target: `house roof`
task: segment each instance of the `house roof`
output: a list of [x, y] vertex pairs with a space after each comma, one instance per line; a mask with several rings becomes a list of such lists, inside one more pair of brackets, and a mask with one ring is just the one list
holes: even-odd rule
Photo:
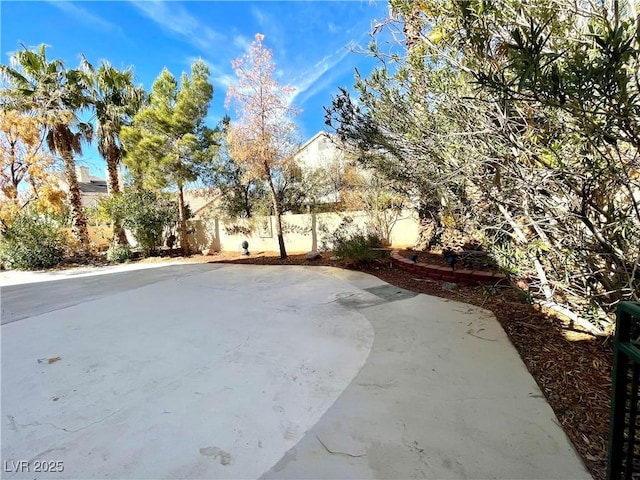
[[303, 144], [298, 150], [298, 152], [299, 152], [305, 149], [311, 144], [320, 138], [330, 138], [330, 134], [324, 131], [319, 131]]
[[92, 180], [89, 182], [79, 182], [79, 188], [82, 193], [101, 193], [108, 194], [107, 183], [105, 180]]
[[341, 159], [344, 154], [336, 139], [335, 135], [324, 131], [320, 131], [303, 144], [292, 156], [292, 160], [297, 163], [300, 167], [313, 170], [322, 167], [327, 167], [330, 162]]
[[319, 131], [303, 144], [294, 154], [294, 158], [301, 155], [309, 146], [316, 142], [320, 140], [327, 140], [332, 141], [335, 137], [334, 135], [325, 131]]

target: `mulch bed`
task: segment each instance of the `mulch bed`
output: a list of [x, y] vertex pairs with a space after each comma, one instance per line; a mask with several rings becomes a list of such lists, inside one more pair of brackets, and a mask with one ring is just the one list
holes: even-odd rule
[[[345, 261], [330, 260], [330, 254], [324, 254], [321, 259], [310, 261], [303, 255], [291, 255], [284, 261], [275, 253], [261, 252], [247, 258], [234, 254], [223, 254], [210, 257], [202, 257], [200, 261], [272, 265], [323, 265], [354, 269], [373, 275], [389, 283], [412, 291], [477, 305], [493, 312], [504, 329], [556, 414], [560, 424], [574, 445], [593, 477], [598, 480], [605, 478], [613, 354], [611, 343], [573, 329], [557, 317], [542, 311], [527, 303], [524, 294], [511, 287], [473, 287], [460, 285], [455, 289], [443, 289], [441, 282], [417, 278], [413, 274], [391, 267], [389, 259], [382, 259], [369, 265], [356, 265]], [[440, 254], [422, 254], [422, 262], [447, 266], [446, 262]]]
[[[456, 268], [464, 268], [473, 270], [492, 271], [497, 271], [498, 268], [492, 260], [485, 254], [479, 251], [465, 251], [456, 253]], [[450, 265], [440, 249], [434, 249], [430, 251], [418, 251], [407, 249], [399, 249], [398, 251], [401, 256], [408, 258], [412, 255], [417, 255], [417, 262], [433, 265], [450, 268]]]

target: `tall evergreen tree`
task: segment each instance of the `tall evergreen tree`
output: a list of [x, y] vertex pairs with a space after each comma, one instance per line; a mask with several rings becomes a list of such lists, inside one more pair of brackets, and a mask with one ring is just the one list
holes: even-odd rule
[[212, 132], [204, 123], [213, 94], [213, 88], [208, 79], [209, 71], [201, 59], [192, 64], [190, 77], [184, 72], [181, 77], [180, 86], [172, 74], [165, 68], [154, 82], [148, 104], [134, 116], [132, 124], [122, 128], [122, 138], [126, 151], [126, 155], [123, 161], [132, 173], [135, 187], [139, 188], [146, 187], [154, 189], [176, 188], [178, 197], [181, 247], [185, 255], [189, 253], [186, 219], [186, 210], [183, 193], [186, 185], [198, 178], [200, 168], [211, 160], [209, 149], [212, 145]]

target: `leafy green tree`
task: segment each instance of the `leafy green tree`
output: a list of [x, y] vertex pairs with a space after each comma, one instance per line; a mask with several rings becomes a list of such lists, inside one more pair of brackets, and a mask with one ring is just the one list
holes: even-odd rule
[[230, 126], [230, 116], [225, 116], [218, 126], [214, 129], [213, 136], [216, 147], [212, 163], [202, 171], [201, 180], [209, 188], [216, 190], [220, 193], [220, 210], [223, 215], [229, 218], [250, 218], [255, 215], [256, 203], [263, 197], [263, 185], [255, 179], [248, 178], [246, 171], [234, 160], [230, 153], [227, 138]]
[[86, 221], [82, 208], [81, 197], [76, 174], [74, 155], [82, 152], [82, 141], [91, 142], [93, 130], [91, 125], [80, 120], [76, 113], [88, 106], [88, 100], [82, 86], [82, 73], [76, 69], [66, 69], [61, 59], [48, 60], [44, 43], [34, 50], [24, 48], [13, 53], [11, 57], [11, 65], [0, 65], [0, 73], [7, 82], [9, 87], [0, 92], [3, 105], [25, 112], [32, 112], [43, 119], [46, 130], [46, 143], [52, 154], [59, 155], [63, 160], [64, 172], [69, 191], [69, 198], [72, 215], [72, 232], [86, 251], [89, 246], [89, 238]]
[[[228, 139], [230, 124], [230, 117], [226, 116], [215, 130], [216, 153], [213, 164], [203, 172], [202, 180], [210, 187], [220, 190], [220, 208], [224, 215], [230, 218], [250, 218], [256, 215], [273, 215], [273, 204], [267, 183], [262, 179], [253, 177], [243, 165], [232, 157], [229, 150]], [[287, 162], [287, 164], [272, 170], [273, 181], [278, 199], [282, 212], [302, 213], [306, 210], [306, 206], [313, 203], [314, 199], [322, 195], [320, 185], [324, 185], [324, 172], [320, 172], [316, 175], [303, 172], [294, 162]]]
[[[370, 52], [381, 61], [378, 68], [366, 78], [357, 76], [355, 98], [343, 90], [327, 109], [326, 121], [354, 151], [361, 163], [406, 187], [408, 193], [419, 202], [424, 217], [430, 216], [441, 226], [452, 225], [470, 235], [480, 235], [509, 271], [527, 281], [533, 296], [598, 334], [609, 320], [606, 315], [620, 299], [637, 299], [640, 226], [637, 201], [640, 189], [636, 124], [638, 100], [638, 31], [625, 1], [576, 8], [574, 2], [557, 1], [451, 2], [393, 0], [394, 7], [402, 14], [420, 15], [420, 34], [405, 44], [405, 55], [385, 51], [376, 43]], [[401, 20], [387, 24], [401, 40], [405, 29]]]
[[[120, 192], [120, 186], [118, 168], [123, 156], [123, 150], [120, 138], [120, 134], [122, 127], [130, 124], [133, 117], [143, 104], [146, 94], [142, 88], [134, 86], [133, 79], [133, 71], [131, 67], [120, 71], [104, 60], [96, 70], [87, 60], [83, 59], [82, 68], [86, 75], [85, 81], [91, 104], [95, 111], [97, 144], [99, 153], [106, 161], [108, 174], [109, 190], [112, 195]], [[114, 243], [126, 244], [127, 242], [123, 229], [116, 223], [114, 227]]]
[[261, 193], [262, 189], [260, 184], [254, 180], [245, 180], [244, 173], [240, 167], [230, 158], [228, 157], [224, 160], [217, 162], [212, 172], [205, 181], [210, 185], [214, 185], [220, 192], [221, 203], [220, 207], [223, 214], [229, 218], [249, 218], [253, 217], [255, 213], [256, 203], [262, 197]]
[[[293, 161], [289, 161], [274, 177], [274, 183], [279, 204], [283, 213], [287, 212], [298, 213], [306, 213], [306, 207], [313, 202], [312, 196], [316, 191], [313, 182], [317, 177], [307, 174], [297, 165]], [[271, 214], [273, 206], [268, 194], [263, 197], [266, 210]]]
[[183, 252], [188, 255], [189, 250], [186, 220], [186, 211], [183, 193], [185, 185], [197, 179], [203, 167], [211, 162], [213, 157], [212, 149], [215, 148], [213, 131], [204, 125], [209, 103], [213, 95], [213, 88], [208, 79], [209, 72], [202, 59], [192, 63], [191, 78], [186, 73], [182, 74], [180, 85], [168, 70], [164, 69], [154, 83], [150, 95], [149, 104], [143, 107], [134, 117], [131, 126], [123, 126], [121, 136], [126, 152], [124, 162], [131, 172], [136, 186], [155, 189], [176, 188], [180, 215], [180, 241]]
[[[458, 5], [441, 16], [446, 31], [467, 53], [474, 79], [514, 113], [520, 112], [520, 134], [514, 141], [538, 170], [547, 174], [535, 198], [528, 201], [539, 246], [546, 252], [564, 251], [581, 281], [550, 280], [544, 291], [547, 298], [560, 288], [566, 296], [577, 296], [571, 290], [589, 299], [592, 307], [608, 310], [621, 299], [638, 299], [637, 291], [640, 284], [638, 269], [640, 231], [639, 162], [640, 134], [637, 119], [640, 114], [640, 27], [634, 1], [593, 2], [579, 6], [571, 2], [559, 0], [553, 4], [539, 1], [506, 2], [498, 8], [473, 1]], [[547, 218], [560, 218], [559, 225], [540, 222], [535, 213], [541, 203]], [[528, 148], [530, 131], [546, 141], [538, 150]], [[557, 199], [550, 201], [541, 193], [543, 189], [565, 199], [566, 208], [558, 208]]]

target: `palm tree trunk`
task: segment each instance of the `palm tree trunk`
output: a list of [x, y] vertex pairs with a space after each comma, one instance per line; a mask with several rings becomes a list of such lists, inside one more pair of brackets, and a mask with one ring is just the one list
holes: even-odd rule
[[[120, 152], [115, 146], [112, 146], [106, 158], [108, 174], [109, 190], [109, 194], [114, 195], [120, 193], [120, 188], [118, 172], [118, 167]], [[115, 220], [113, 227], [113, 236], [112, 243], [115, 245], [129, 245], [124, 229], [121, 225], [119, 220]]]
[[276, 233], [277, 235], [281, 259], [286, 259], [287, 255], [283, 236], [281, 218], [280, 204], [279, 203], [271, 175], [267, 175], [271, 195], [274, 209], [274, 213], [276, 218]]
[[80, 243], [82, 249], [85, 253], [89, 253], [89, 236], [86, 219], [82, 206], [82, 200], [75, 168], [75, 164], [72, 153], [69, 149], [61, 153], [64, 164], [64, 169], [69, 191], [69, 199], [72, 216], [72, 233]]
[[187, 229], [186, 218], [186, 210], [184, 201], [183, 188], [182, 183], [178, 183], [178, 188], [179, 212], [180, 227], [180, 231], [181, 247], [183, 255], [189, 255], [190, 251], [189, 250]]

